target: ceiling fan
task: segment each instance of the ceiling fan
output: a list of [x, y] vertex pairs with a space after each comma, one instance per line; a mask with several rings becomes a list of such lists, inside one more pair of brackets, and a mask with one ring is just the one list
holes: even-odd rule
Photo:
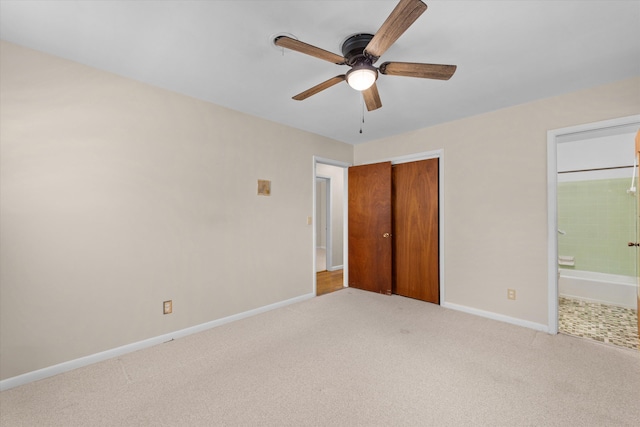
[[373, 65], [383, 54], [414, 22], [427, 8], [426, 4], [419, 0], [400, 0], [397, 5], [379, 29], [375, 35], [369, 34], [356, 34], [351, 36], [344, 41], [341, 48], [343, 56], [325, 50], [284, 35], [276, 36], [273, 41], [275, 45], [309, 55], [339, 65], [347, 65], [351, 67], [348, 72], [329, 79], [305, 91], [293, 96], [294, 100], [303, 100], [345, 80], [352, 88], [361, 91], [368, 111], [372, 111], [381, 107], [382, 103], [377, 89], [376, 82], [379, 73], [387, 75], [403, 76], [447, 80], [453, 75], [457, 67], [453, 65], [448, 65], [402, 62], [385, 62], [377, 68]]

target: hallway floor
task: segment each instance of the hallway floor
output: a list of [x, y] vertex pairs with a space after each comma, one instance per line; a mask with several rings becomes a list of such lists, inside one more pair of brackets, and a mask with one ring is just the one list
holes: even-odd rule
[[638, 349], [637, 318], [637, 311], [630, 309], [597, 303], [593, 303], [575, 299], [559, 297], [559, 332], [591, 339], [610, 344], [634, 349]]
[[343, 270], [329, 271], [325, 271], [317, 272], [317, 290], [316, 295], [318, 296], [333, 292], [339, 290], [344, 289], [343, 280]]

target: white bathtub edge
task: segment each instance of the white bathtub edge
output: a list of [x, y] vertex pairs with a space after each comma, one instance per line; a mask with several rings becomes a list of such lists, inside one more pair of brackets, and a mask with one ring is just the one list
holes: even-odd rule
[[589, 303], [594, 303], [603, 304], [611, 306], [621, 307], [623, 308], [635, 310], [637, 308], [635, 304], [628, 304], [623, 302], [613, 301], [608, 301], [600, 299], [590, 298], [578, 295], [574, 295], [563, 293], [559, 293], [559, 297], [567, 298], [570, 299], [583, 301]]
[[627, 276], [577, 270], [570, 270], [560, 269], [558, 281], [558, 293], [560, 297], [570, 298], [592, 303], [597, 303], [631, 309], [636, 309], [637, 279], [632, 276]]
[[636, 286], [638, 279], [634, 276], [630, 276], [613, 274], [570, 269], [563, 268], [559, 268], [559, 274], [561, 278], [587, 280], [596, 282], [613, 283], [621, 285], [625, 285]]

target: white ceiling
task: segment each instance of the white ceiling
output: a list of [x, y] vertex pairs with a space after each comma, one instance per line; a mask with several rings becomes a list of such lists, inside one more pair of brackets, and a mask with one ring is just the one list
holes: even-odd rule
[[348, 68], [273, 46], [272, 39], [275, 34], [290, 33], [300, 40], [339, 54], [341, 42], [349, 35], [360, 32], [375, 33], [396, 4], [397, 0], [363, 1], [314, 0], [302, 1], [169, 1], [60, 1], [0, 0], [0, 35], [2, 39], [293, 127], [354, 144], [398, 134], [510, 106], [640, 75], [640, 1], [523, 1], [449, 1], [425, 0], [429, 8], [379, 60], [455, 64], [459, 68], [449, 81], [381, 75], [377, 84], [384, 107], [365, 114], [364, 132], [359, 133], [363, 110], [361, 95], [343, 82], [301, 102], [290, 97], [331, 77], [346, 72]]

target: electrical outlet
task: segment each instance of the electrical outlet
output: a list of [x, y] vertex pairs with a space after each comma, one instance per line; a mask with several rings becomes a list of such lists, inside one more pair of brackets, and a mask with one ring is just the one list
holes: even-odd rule
[[172, 300], [168, 300], [163, 302], [163, 314], [171, 314], [172, 312]]
[[516, 300], [516, 291], [513, 289], [508, 289], [507, 292], [507, 298], [510, 300]]

